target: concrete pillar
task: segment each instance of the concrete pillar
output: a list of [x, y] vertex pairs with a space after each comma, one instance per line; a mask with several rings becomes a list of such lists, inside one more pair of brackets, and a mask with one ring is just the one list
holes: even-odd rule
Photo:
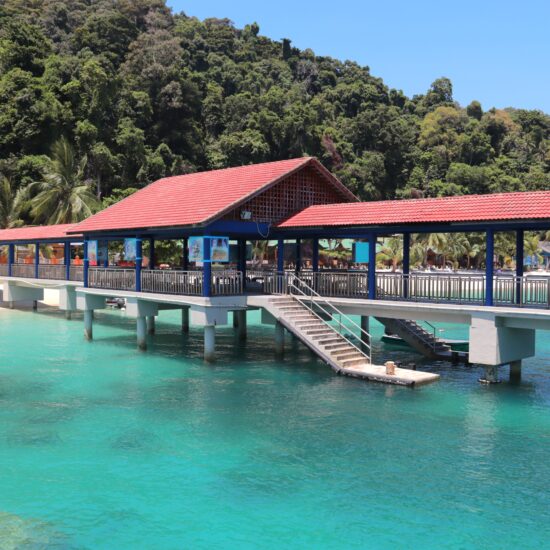
[[278, 320], [275, 325], [275, 353], [278, 355], [284, 355], [284, 342], [285, 330], [283, 326]]
[[234, 319], [237, 318], [237, 332], [239, 340], [245, 340], [247, 336], [247, 310], [240, 310], [235, 312], [234, 313]]
[[9, 301], [8, 304], [9, 309], [12, 309], [13, 311], [14, 307], [14, 301]]
[[207, 362], [215, 362], [215, 325], [204, 325], [204, 360]]
[[37, 311], [38, 309], [38, 302], [37, 300], [33, 300], [33, 305], [32, 307], [33, 311]]
[[233, 328], [238, 328], [239, 324], [239, 322], [238, 311], [233, 311]]
[[517, 360], [510, 363], [509, 376], [510, 382], [514, 383], [518, 383], [521, 381], [522, 367], [522, 362], [521, 360]]
[[189, 332], [189, 312], [190, 308], [185, 306], [182, 310], [182, 332], [187, 333]]
[[65, 317], [67, 320], [71, 320], [72, 318], [72, 312], [68, 310], [66, 310], [65, 313]]
[[147, 334], [151, 335], [155, 334], [155, 316], [147, 316], [146, 320], [147, 324]]
[[484, 377], [479, 379], [480, 382], [486, 384], [492, 384], [497, 383], [501, 380], [498, 379], [498, 365], [484, 365]]
[[93, 310], [85, 310], [84, 313], [84, 330], [85, 338], [90, 341], [93, 339]]
[[[370, 339], [368, 335], [361, 332], [361, 350], [366, 353], [369, 353], [370, 349]], [[360, 319], [360, 325], [362, 330], [369, 334], [369, 316], [362, 315]]]
[[146, 340], [147, 327], [146, 318], [143, 316], [139, 316], [136, 318], [137, 338], [137, 344], [140, 351], [145, 351], [147, 347]]

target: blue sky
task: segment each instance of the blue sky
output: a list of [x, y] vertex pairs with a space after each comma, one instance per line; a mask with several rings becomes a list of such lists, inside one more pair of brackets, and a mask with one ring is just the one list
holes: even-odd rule
[[329, 55], [339, 59], [350, 59], [369, 66], [373, 75], [380, 77], [391, 87], [401, 89], [408, 95], [425, 92], [434, 79], [447, 75], [453, 82], [455, 99], [464, 105], [475, 99], [480, 100], [484, 108], [509, 106], [542, 110], [550, 114], [550, 0], [497, 1], [493, 0], [463, 0], [459, 2], [439, 0], [341, 0], [337, 1], [287, 0], [268, 1], [252, 0], [168, 0], [168, 4], [175, 10], [203, 19], [207, 17], [230, 18], [238, 28], [255, 21], [260, 25], [260, 33], [275, 39], [290, 38], [294, 46], [313, 49], [317, 55]]

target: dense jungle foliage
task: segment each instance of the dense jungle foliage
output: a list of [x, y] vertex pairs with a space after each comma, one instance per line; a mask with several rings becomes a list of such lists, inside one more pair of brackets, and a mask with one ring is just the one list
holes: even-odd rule
[[106, 204], [158, 178], [171, 174], [309, 155], [316, 156], [362, 199], [373, 199], [550, 189], [550, 117], [541, 111], [484, 109], [476, 100], [463, 109], [454, 99], [449, 79], [439, 77], [425, 94], [409, 98], [370, 74], [369, 68], [293, 48], [290, 40], [275, 41], [263, 36], [255, 22], [239, 30], [227, 19], [200, 20], [170, 11], [163, 0], [3, 0], [0, 4], [0, 204], [0, 226], [78, 220], [101, 205], [96, 196]]

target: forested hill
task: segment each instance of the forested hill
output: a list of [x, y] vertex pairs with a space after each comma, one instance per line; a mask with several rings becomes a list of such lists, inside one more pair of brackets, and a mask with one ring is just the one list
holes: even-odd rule
[[483, 109], [477, 100], [464, 108], [454, 101], [449, 79], [437, 78], [426, 94], [408, 98], [354, 62], [316, 56], [313, 51], [294, 49], [290, 40], [275, 41], [262, 36], [256, 23], [237, 30], [228, 19], [198, 19], [170, 12], [163, 0], [2, 0], [0, 7], [0, 171], [17, 189], [41, 178], [49, 163], [53, 143], [64, 136], [75, 148], [76, 164], [82, 168], [81, 178], [107, 198], [116, 189], [138, 187], [165, 175], [307, 155], [316, 156], [363, 199], [550, 189], [550, 117], [539, 111]]

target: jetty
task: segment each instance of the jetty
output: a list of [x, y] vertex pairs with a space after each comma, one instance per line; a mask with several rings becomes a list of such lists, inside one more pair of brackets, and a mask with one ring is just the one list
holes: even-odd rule
[[[541, 231], [550, 228], [550, 191], [509, 193], [432, 199], [361, 202], [318, 161], [309, 157], [164, 178], [77, 224], [20, 228], [0, 230], [0, 282], [3, 286], [3, 299], [14, 308], [19, 302], [43, 300], [44, 289], [58, 289], [61, 309], [70, 317], [73, 311], [83, 311], [85, 338], [93, 340], [93, 311], [107, 307], [106, 299], [123, 298], [126, 303], [126, 314], [136, 319], [137, 346], [144, 351], [160, 310], [175, 309], [182, 311], [182, 331], [194, 324], [204, 327], [204, 359], [216, 360], [215, 329], [232, 321], [241, 338], [246, 338], [246, 311], [261, 309], [263, 322], [274, 326], [274, 353], [283, 353], [284, 332], [289, 331], [338, 374], [396, 384], [418, 385], [436, 380], [439, 375], [400, 368], [392, 375], [373, 363], [370, 347], [369, 318], [379, 319], [426, 356], [451, 357], [440, 338], [419, 326], [421, 321], [462, 323], [469, 325], [469, 362], [483, 367], [483, 380], [496, 383], [500, 366], [510, 365], [511, 377], [520, 377], [522, 360], [535, 354], [535, 331], [550, 330], [550, 277], [524, 272], [524, 231]], [[411, 234], [436, 232], [477, 232], [485, 235], [485, 268], [483, 273], [423, 273], [410, 270]], [[358, 248], [353, 269], [343, 270], [320, 265], [320, 240], [351, 239]], [[383, 237], [400, 235], [403, 240], [402, 272], [376, 272], [377, 243]], [[494, 273], [494, 234], [506, 231], [516, 234], [516, 268], [514, 273]], [[275, 255], [272, 265], [253, 263], [249, 249], [259, 242], [272, 243]], [[176, 265], [166, 265], [160, 257], [160, 241], [177, 241], [182, 252]]]

